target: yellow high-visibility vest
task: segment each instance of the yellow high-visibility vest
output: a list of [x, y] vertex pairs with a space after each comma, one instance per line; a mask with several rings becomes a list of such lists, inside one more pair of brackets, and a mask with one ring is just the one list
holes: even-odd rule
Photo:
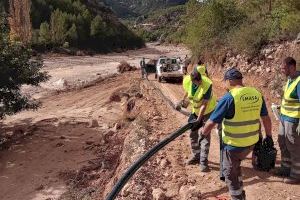
[[206, 72], [206, 66], [204, 65], [199, 65], [197, 66], [197, 70], [202, 76], [206, 76], [207, 77], [208, 76]]
[[253, 145], [257, 142], [259, 138], [260, 120], [260, 114], [263, 102], [261, 93], [252, 87], [244, 87], [240, 88], [233, 88], [230, 92], [234, 99], [235, 111], [234, 117], [231, 119], [224, 119], [222, 125], [222, 139], [224, 143], [232, 146], [239, 147], [245, 147]]
[[[212, 81], [208, 78], [204, 76], [202, 76], [202, 81], [194, 95], [192, 95], [192, 82], [191, 77], [192, 76], [188, 75], [184, 77], [183, 83], [183, 87], [185, 91], [188, 95], [188, 97], [192, 106], [192, 113], [195, 113], [197, 116], [199, 113], [201, 104], [202, 104], [203, 97], [204, 95], [212, 85]], [[212, 93], [207, 105], [204, 115], [211, 113], [214, 110], [216, 106], [216, 98]]]
[[300, 81], [300, 76], [298, 76], [296, 80], [295, 80], [289, 85], [289, 80], [286, 84], [284, 91], [284, 93], [281, 105], [281, 114], [293, 118], [300, 118], [300, 106], [299, 99], [295, 99], [290, 97], [292, 92], [296, 89], [297, 86]]

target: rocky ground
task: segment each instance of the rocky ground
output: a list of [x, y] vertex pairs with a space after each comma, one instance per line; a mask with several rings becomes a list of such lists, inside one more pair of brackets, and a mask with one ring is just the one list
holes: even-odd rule
[[[27, 111], [8, 118], [2, 122], [2, 133], [6, 133], [7, 142], [3, 143], [0, 155], [0, 183], [1, 199], [10, 200], [16, 200], [97, 199], [102, 200], [110, 191], [112, 187], [128, 167], [141, 155], [169, 134], [186, 123], [187, 117], [176, 111], [166, 102], [161, 93], [173, 102], [180, 98], [183, 93], [180, 83], [159, 83], [154, 80], [154, 75], [149, 76], [150, 81], [140, 80], [140, 70], [116, 75], [116, 68], [120, 61], [128, 59], [130, 64], [137, 65], [141, 57], [154, 58], [162, 54], [185, 56], [189, 52], [182, 47], [151, 46], [145, 49], [123, 53], [92, 57], [48, 57], [45, 62], [47, 71], [54, 77], [46, 84], [50, 85], [61, 79], [72, 86], [68, 89], [64, 88], [42, 87], [37, 90], [27, 87], [27, 92], [33, 93], [42, 100], [43, 106], [37, 111]], [[213, 132], [210, 156], [210, 173], [201, 173], [198, 166], [185, 166], [185, 161], [189, 156], [189, 141], [187, 133], [171, 143], [152, 158], [136, 173], [120, 193], [117, 199], [224, 199], [228, 198], [226, 185], [219, 181], [219, 146], [218, 137]], [[243, 169], [245, 188], [248, 199], [300, 199], [299, 186], [290, 186], [282, 183], [282, 178], [276, 177], [269, 173], [253, 171], [250, 156], [243, 164]], [[256, 75], [246, 77], [246, 83], [261, 88], [268, 104], [279, 101]], [[211, 68], [210, 74], [214, 82], [214, 91], [219, 98], [225, 91], [221, 80], [222, 70]], [[82, 87], [77, 87], [78, 80], [87, 80], [88, 84]], [[273, 131], [276, 136], [278, 124], [273, 118]], [[98, 73], [102, 76], [107, 78], [97, 78]]]

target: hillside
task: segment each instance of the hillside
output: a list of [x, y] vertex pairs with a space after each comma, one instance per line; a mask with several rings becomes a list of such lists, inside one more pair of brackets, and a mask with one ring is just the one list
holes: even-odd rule
[[154, 11], [158, 9], [166, 8], [172, 6], [185, 4], [188, 0], [125, 0], [103, 0], [103, 2], [113, 10], [117, 15], [119, 17], [123, 18], [136, 17], [147, 14]]
[[139, 17], [134, 23], [130, 25], [136, 33], [146, 41], [155, 41], [159, 40], [160, 42], [175, 43], [182, 43], [182, 39], [185, 33], [185, 21], [184, 17], [186, 14], [186, 5], [177, 5], [179, 6], [174, 6], [167, 8], [159, 9], [148, 14], [142, 17]]
[[[30, 11], [23, 6], [20, 2], [12, 0], [9, 11], [12, 16], [10, 25], [11, 27], [11, 31], [16, 34], [15, 39], [21, 38], [24, 41], [31, 41], [32, 46], [36, 49], [41, 50], [50, 50], [54, 48], [77, 49], [83, 49], [101, 52], [117, 51], [142, 47], [144, 44], [142, 40], [121, 23], [112, 11], [102, 3], [97, 0], [90, 0], [86, 1], [82, 0], [32, 0], [27, 4], [31, 5]], [[16, 28], [23, 26], [22, 21], [27, 18], [29, 11], [30, 13], [31, 25], [25, 25], [24, 29], [28, 29], [28, 26], [32, 26], [32, 33], [26, 35], [25, 39], [23, 39], [22, 32]]]

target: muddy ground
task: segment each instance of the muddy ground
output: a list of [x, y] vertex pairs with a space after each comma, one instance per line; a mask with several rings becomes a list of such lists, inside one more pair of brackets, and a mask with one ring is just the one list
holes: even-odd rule
[[[179, 83], [158, 83], [151, 74], [150, 81], [140, 80], [140, 71], [115, 75], [118, 63], [122, 60], [128, 60], [130, 64], [137, 65], [141, 57], [156, 58], [162, 54], [184, 56], [190, 52], [181, 47], [174, 47], [150, 45], [148, 48], [119, 54], [98, 55], [93, 57], [67, 57], [47, 56], [45, 62], [47, 71], [52, 75], [52, 79], [39, 88], [25, 88], [26, 92], [33, 94], [42, 101], [43, 105], [38, 111], [26, 111], [6, 119], [3, 123], [1, 128], [8, 141], [3, 145], [0, 154], [0, 200], [18, 200], [97, 199], [102, 200], [125, 170], [141, 155], [169, 134], [186, 123], [187, 117], [172, 109], [161, 95], [158, 89], [162, 90], [164, 95], [174, 102], [180, 98], [183, 92]], [[210, 156], [210, 173], [201, 173], [198, 166], [185, 166], [185, 160], [190, 156], [188, 135], [187, 133], [170, 144], [147, 162], [128, 183], [119, 195], [118, 199], [216, 199], [228, 198], [227, 188], [225, 184], [219, 181], [219, 144], [217, 135], [213, 132]], [[245, 188], [248, 199], [300, 199], [300, 193], [299, 186], [293, 186], [282, 184], [282, 178], [275, 177], [269, 173], [253, 171], [250, 156], [243, 164], [243, 169]], [[214, 92], [220, 97], [224, 92], [221, 76], [222, 72], [218, 70], [210, 70], [211, 77], [214, 81]], [[247, 83], [261, 88], [268, 103], [277, 102], [255, 77], [247, 77]], [[273, 131], [276, 136], [278, 123], [273, 120]], [[82, 81], [86, 83], [93, 83], [85, 87], [77, 87]]]

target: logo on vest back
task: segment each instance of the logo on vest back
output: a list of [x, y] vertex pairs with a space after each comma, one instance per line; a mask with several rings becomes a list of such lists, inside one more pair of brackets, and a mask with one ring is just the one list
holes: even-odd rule
[[250, 104], [253, 104], [258, 102], [260, 98], [258, 96], [247, 94], [245, 94], [241, 96], [240, 99], [242, 102], [246, 102]]

